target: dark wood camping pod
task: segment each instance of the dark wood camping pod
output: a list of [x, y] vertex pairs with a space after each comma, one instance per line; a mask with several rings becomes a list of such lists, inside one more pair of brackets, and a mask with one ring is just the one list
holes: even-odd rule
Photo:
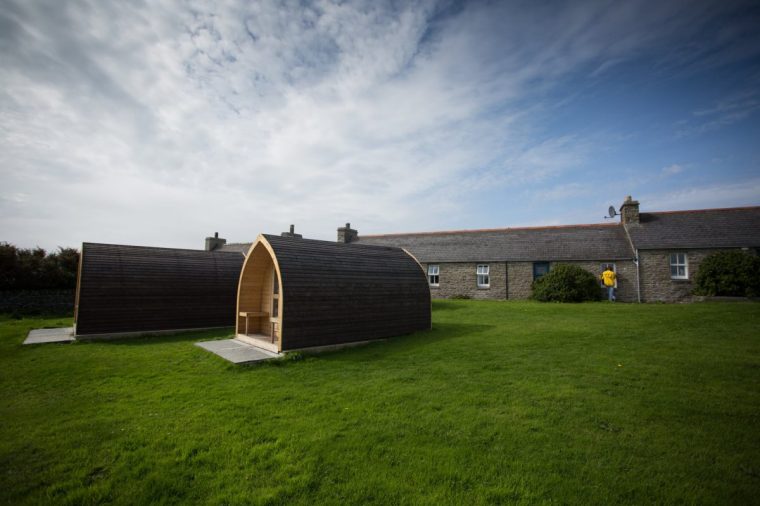
[[111, 335], [222, 327], [232, 327], [235, 323], [232, 314], [236, 304], [236, 289], [244, 257], [240, 252], [208, 251], [87, 243], [83, 243], [78, 276], [75, 309], [75, 331], [78, 338]]
[[298, 349], [349, 343], [391, 337], [431, 328], [430, 292], [425, 274], [417, 260], [401, 248], [340, 243], [269, 235], [260, 235], [250, 249], [242, 269], [238, 288], [237, 337], [277, 352]]

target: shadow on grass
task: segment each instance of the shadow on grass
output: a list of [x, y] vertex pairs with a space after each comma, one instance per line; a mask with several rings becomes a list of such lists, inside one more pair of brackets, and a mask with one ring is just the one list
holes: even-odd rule
[[463, 309], [464, 305], [460, 304], [455, 301], [449, 300], [435, 299], [432, 303], [433, 311], [451, 311]]
[[27, 325], [34, 329], [47, 329], [54, 328], [69, 327], [73, 325], [73, 318], [70, 316], [51, 315], [53, 316], [17, 316], [6, 313], [0, 313], [0, 323], [6, 323], [23, 325]]
[[73, 314], [63, 312], [61, 313], [34, 313], [12, 312], [0, 313], [0, 322], [14, 320], [18, 321], [23, 320], [39, 320], [62, 319], [73, 319]]
[[328, 350], [318, 351], [312, 351], [305, 349], [286, 353], [284, 357], [260, 363], [275, 366], [284, 366], [296, 363], [306, 358], [311, 359], [345, 359], [349, 360], [355, 356], [360, 356], [367, 353], [376, 354], [394, 354], [402, 352], [406, 354], [414, 350], [420, 350], [432, 345], [436, 345], [444, 341], [455, 339], [466, 339], [484, 331], [492, 329], [495, 325], [448, 323], [436, 323], [431, 331], [422, 331], [409, 334], [371, 341], [363, 344]]
[[[399, 343], [407, 339], [405, 344], [414, 345], [425, 346], [443, 341], [454, 339], [467, 338], [494, 328], [496, 325], [476, 324], [450, 323], [435, 323], [430, 331], [419, 332], [398, 338]], [[394, 342], [398, 340], [394, 338]]]
[[116, 346], [136, 346], [185, 342], [194, 342], [204, 340], [213, 340], [228, 339], [234, 337], [234, 331], [233, 327], [198, 331], [179, 331], [175, 333], [167, 334], [152, 334], [148, 333], [140, 336], [129, 336], [109, 338], [99, 338], [88, 340], [78, 341], [83, 344], [104, 344]]

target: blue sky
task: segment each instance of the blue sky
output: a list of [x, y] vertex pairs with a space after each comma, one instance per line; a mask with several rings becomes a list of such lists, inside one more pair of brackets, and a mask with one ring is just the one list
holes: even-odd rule
[[84, 241], [197, 248], [215, 230], [231, 241], [251, 241], [259, 232], [278, 233], [293, 223], [306, 237], [335, 239], [335, 228], [349, 220], [362, 234], [451, 229], [602, 222], [607, 208], [632, 194], [646, 211], [760, 205], [760, 11], [755, 2], [590, 1], [586, 2], [233, 2], [187, 1], [113, 2], [3, 1], [0, 11], [0, 239], [26, 247], [75, 246]]

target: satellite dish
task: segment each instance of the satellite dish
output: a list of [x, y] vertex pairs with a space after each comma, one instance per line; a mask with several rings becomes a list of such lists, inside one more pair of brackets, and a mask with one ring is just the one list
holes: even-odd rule
[[617, 214], [618, 215], [614, 206], [610, 206], [608, 209], [608, 214], [610, 215], [603, 217], [606, 219], [614, 218]]

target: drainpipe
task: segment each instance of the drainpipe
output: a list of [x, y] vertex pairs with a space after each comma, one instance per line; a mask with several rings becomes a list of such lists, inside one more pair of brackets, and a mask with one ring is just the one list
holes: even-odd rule
[[634, 243], [631, 237], [626, 223], [622, 223], [622, 225], [631, 248], [634, 253], [634, 262], [636, 266], [636, 274], [637, 302], [641, 304], [641, 296], [640, 273], [640, 265], [639, 249], [635, 247]]
[[637, 288], [637, 299], [638, 303], [641, 303], [641, 296], [640, 273], [640, 262], [639, 251], [637, 248], [635, 251], [635, 256], [634, 261], [636, 266]]

